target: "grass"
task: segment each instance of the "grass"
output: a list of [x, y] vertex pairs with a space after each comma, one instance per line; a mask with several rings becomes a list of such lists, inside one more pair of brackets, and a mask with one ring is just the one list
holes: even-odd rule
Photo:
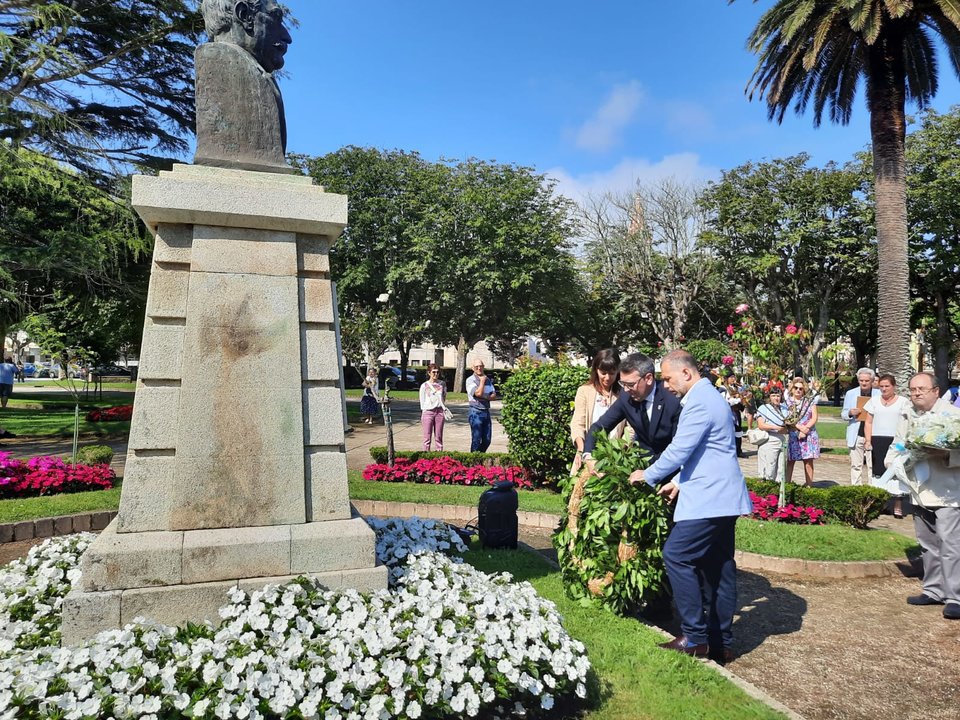
[[[419, 401], [419, 390], [393, 390], [390, 395], [393, 400], [402, 400]], [[446, 396], [448, 402], [467, 402], [467, 396], [465, 392], [448, 392]], [[358, 399], [362, 397], [363, 389], [354, 389], [345, 389], [345, 394], [347, 398]]]
[[466, 561], [484, 572], [509, 572], [518, 580], [529, 580], [539, 594], [555, 603], [568, 632], [584, 643], [600, 683], [600, 702], [583, 716], [588, 720], [624, 720], [688, 718], [740, 719], [783, 718], [781, 714], [752, 698], [702, 662], [655, 647], [663, 638], [658, 632], [633, 619], [619, 617], [605, 610], [582, 606], [566, 597], [559, 572], [537, 554], [523, 551], [481, 550], [475, 545], [465, 556]]
[[[70, 394], [52, 393], [31, 393], [12, 397], [6, 409], [0, 411], [0, 426], [11, 432], [24, 437], [72, 437], [74, 425], [74, 408], [77, 403]], [[81, 435], [110, 436], [129, 434], [130, 423], [126, 421], [92, 423], [85, 420], [86, 413], [93, 408], [102, 408], [133, 403], [134, 393], [119, 393], [97, 400], [91, 392], [89, 400], [80, 395], [80, 431]]]
[[919, 553], [919, 547], [915, 541], [899, 534], [881, 530], [858, 530], [841, 524], [828, 524], [820, 526], [808, 526], [744, 519], [737, 522], [737, 549], [770, 556], [822, 561], [857, 561], [902, 560]]
[[821, 439], [836, 440], [841, 440], [846, 438], [846, 423], [826, 422], [817, 422], [816, 429], [818, 434]]
[[112, 489], [10, 500], [0, 500], [0, 523], [8, 523], [80, 513], [119, 509], [120, 487], [118, 486]]
[[[477, 506], [480, 494], [487, 488], [478, 486], [435, 485], [408, 483], [391, 483], [367, 481], [363, 480], [360, 471], [349, 471], [348, 476], [350, 498], [358, 500], [379, 500], [377, 501]], [[518, 494], [520, 511], [551, 513], [559, 515], [563, 509], [563, 501], [560, 495], [548, 490], [520, 490]]]

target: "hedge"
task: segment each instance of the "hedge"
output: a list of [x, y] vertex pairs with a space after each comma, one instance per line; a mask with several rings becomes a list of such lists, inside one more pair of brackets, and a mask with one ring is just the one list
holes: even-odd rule
[[[480, 465], [509, 467], [520, 465], [513, 456], [507, 453], [485, 452], [431, 451], [398, 451], [394, 454], [396, 459], [404, 459], [413, 462], [422, 459], [436, 459], [449, 457], [468, 467]], [[370, 454], [375, 463], [384, 464], [389, 460], [386, 446], [375, 446], [370, 448]]]
[[[786, 488], [786, 503], [814, 507], [824, 510], [827, 518], [848, 524], [856, 528], [865, 529], [867, 524], [879, 516], [889, 500], [890, 496], [885, 490], [871, 486], [851, 486], [839, 485], [827, 488], [812, 488], [789, 483]], [[780, 483], [754, 478], [747, 478], [748, 489], [760, 496], [772, 494], [779, 495]]]
[[538, 483], [548, 483], [567, 477], [575, 448], [570, 439], [569, 426], [577, 390], [589, 377], [589, 368], [562, 364], [523, 362], [503, 388], [503, 402], [500, 421], [509, 439], [509, 448], [517, 464], [527, 469]]
[[114, 454], [113, 450], [109, 446], [103, 445], [91, 445], [78, 448], [76, 459], [78, 463], [89, 465], [104, 464], [109, 465], [112, 461]]

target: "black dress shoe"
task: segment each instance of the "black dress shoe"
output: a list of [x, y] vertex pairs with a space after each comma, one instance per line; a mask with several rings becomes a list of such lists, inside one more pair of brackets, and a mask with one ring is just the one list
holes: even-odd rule
[[6, 439], [10, 439], [18, 437], [17, 436], [17, 435], [8, 431], [2, 431], [4, 432], [0, 433], [0, 438]]
[[708, 655], [709, 649], [707, 643], [699, 644], [690, 644], [685, 636], [681, 635], [668, 642], [658, 644], [661, 648], [675, 651], [695, 657], [704, 657]]
[[725, 647], [715, 648], [710, 645], [710, 650], [708, 655], [709, 659], [722, 666], [724, 666], [732, 662], [736, 659], [736, 655], [731, 648]]
[[946, 619], [960, 619], [960, 604], [956, 603], [947, 603], [943, 610], [943, 617]]
[[933, 598], [925, 594], [919, 594], [921, 595], [909, 596], [906, 600], [906, 602], [911, 605], [919, 606], [938, 605], [943, 605], [942, 601]]

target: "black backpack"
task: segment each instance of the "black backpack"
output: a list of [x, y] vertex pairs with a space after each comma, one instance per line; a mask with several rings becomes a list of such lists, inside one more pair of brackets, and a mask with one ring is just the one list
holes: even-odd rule
[[518, 545], [518, 496], [512, 481], [506, 480], [497, 483], [480, 495], [478, 514], [478, 529], [482, 546], [486, 548], [505, 548], [516, 549]]

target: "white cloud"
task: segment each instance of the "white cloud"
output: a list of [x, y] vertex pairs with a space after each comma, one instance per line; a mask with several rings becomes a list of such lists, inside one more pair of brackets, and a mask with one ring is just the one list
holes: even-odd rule
[[697, 154], [689, 152], [665, 156], [656, 163], [644, 158], [623, 158], [615, 165], [609, 169], [573, 174], [561, 167], [550, 169], [545, 172], [547, 176], [556, 180], [558, 193], [578, 202], [590, 195], [599, 195], [609, 191], [615, 193], [631, 191], [638, 182], [647, 183], [670, 177], [682, 182], [693, 181], [705, 181], [719, 178], [720, 172], [718, 168], [702, 164]]
[[577, 146], [583, 149], [599, 152], [607, 151], [619, 143], [621, 133], [632, 121], [643, 100], [643, 91], [639, 82], [634, 80], [627, 83], [614, 86], [607, 98], [590, 119], [585, 122], [575, 133], [575, 141]]

